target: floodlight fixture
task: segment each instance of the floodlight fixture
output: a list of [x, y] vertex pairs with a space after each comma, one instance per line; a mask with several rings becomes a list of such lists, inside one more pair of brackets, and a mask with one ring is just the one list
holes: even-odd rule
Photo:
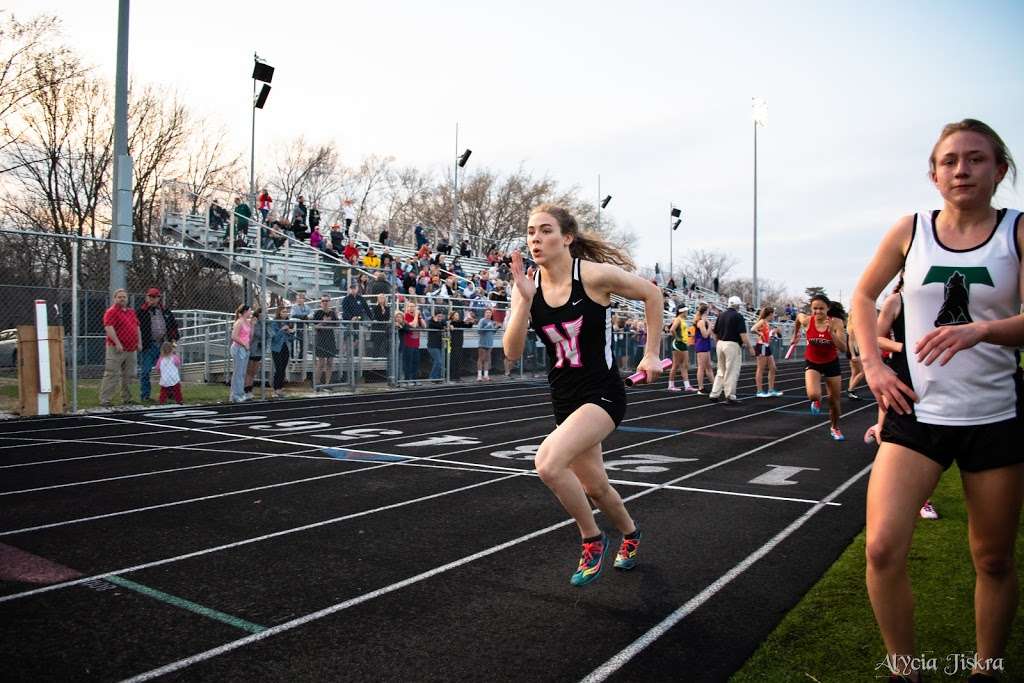
[[467, 148], [458, 158], [458, 166], [461, 168], [465, 166], [472, 153], [472, 150]]
[[274, 67], [260, 61], [258, 57], [254, 57], [254, 66], [252, 76], [253, 79], [269, 84], [272, 80], [274, 73]]
[[672, 223], [671, 229], [674, 231], [679, 227], [681, 223], [681, 219], [676, 218]]
[[600, 205], [602, 209], [607, 207], [607, 206], [610, 202], [612, 198], [611, 194], [606, 196], [605, 196]]
[[271, 87], [265, 83], [262, 86], [260, 91], [255, 100], [254, 105], [255, 109], [262, 109], [265, 104], [271, 89]]
[[676, 218], [680, 218], [681, 214], [681, 209], [677, 208], [672, 208], [670, 212], [671, 217]]

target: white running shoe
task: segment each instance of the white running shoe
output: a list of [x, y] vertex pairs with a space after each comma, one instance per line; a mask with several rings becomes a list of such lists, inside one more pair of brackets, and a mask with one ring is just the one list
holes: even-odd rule
[[767, 391], [761, 391], [756, 393], [756, 397], [759, 398], [766, 398], [771, 397], [771, 393]]
[[921, 518], [925, 519], [934, 520], [939, 519], [939, 515], [932, 505], [929, 499], [920, 509], [919, 514]]

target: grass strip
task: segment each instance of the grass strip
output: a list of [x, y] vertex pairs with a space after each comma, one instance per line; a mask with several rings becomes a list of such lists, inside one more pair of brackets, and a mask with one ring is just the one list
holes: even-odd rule
[[[886, 654], [869, 601], [865, 584], [865, 532], [861, 532], [822, 578], [788, 614], [732, 679], [733, 683], [776, 681], [864, 681], [887, 675], [887, 671], [875, 670]], [[943, 670], [954, 663], [949, 656], [974, 654], [975, 646], [973, 607], [974, 572], [967, 542], [967, 518], [959, 472], [954, 464], [941, 478], [931, 500], [942, 517], [937, 521], [919, 520], [908, 560], [915, 599], [915, 623], [918, 653], [937, 660], [938, 672], [930, 672], [929, 681], [966, 680], [966, 674], [947, 675]], [[1005, 661], [1004, 680], [1024, 680], [1024, 620], [1018, 612], [1010, 636]], [[1016, 553], [1018, 567], [1024, 566], [1024, 532], [1018, 529]]]

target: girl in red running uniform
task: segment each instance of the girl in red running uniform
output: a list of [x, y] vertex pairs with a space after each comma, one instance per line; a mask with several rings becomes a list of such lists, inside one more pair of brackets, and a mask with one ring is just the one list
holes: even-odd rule
[[811, 315], [799, 313], [795, 323], [791, 346], [797, 343], [801, 328], [806, 328], [807, 345], [805, 351], [805, 382], [808, 397], [811, 401], [811, 415], [820, 415], [821, 381], [824, 376], [829, 392], [830, 433], [833, 440], [840, 441], [845, 439], [839, 428], [840, 408], [840, 398], [842, 391], [842, 381], [838, 352], [846, 352], [846, 342], [845, 327], [841, 319], [827, 316], [830, 303], [827, 297], [821, 294], [815, 294], [810, 301]]
[[531, 211], [525, 239], [538, 272], [526, 274], [520, 252], [512, 252], [513, 293], [503, 344], [506, 356], [515, 361], [522, 355], [528, 327], [532, 325], [548, 351], [548, 371], [556, 428], [545, 438], [535, 456], [536, 472], [576, 522], [583, 542], [579, 565], [569, 581], [579, 587], [597, 579], [604, 566], [610, 540], [597, 524], [590, 501], [594, 502], [623, 536], [614, 563], [615, 568], [625, 570], [636, 565], [640, 533], [617, 492], [609, 483], [602, 457], [602, 441], [613, 432], [625, 415], [626, 403], [624, 384], [612, 355], [610, 307], [612, 293], [644, 301], [647, 332], [645, 354], [636, 368], [645, 372], [650, 383], [661, 373], [660, 353], [663, 297], [659, 287], [621, 268], [632, 266], [626, 254], [598, 237], [580, 232], [575, 217], [562, 207], [544, 204]]
[[[755, 348], [756, 366], [755, 375], [756, 397], [761, 398], [780, 396], [784, 393], [775, 389], [776, 372], [777, 370], [770, 344], [773, 331], [771, 325], [771, 321], [774, 317], [774, 307], [764, 307], [761, 311], [758, 319], [751, 328], [751, 332], [755, 334], [756, 341]], [[767, 368], [768, 374], [768, 387], [766, 391], [762, 390], [764, 373]]]

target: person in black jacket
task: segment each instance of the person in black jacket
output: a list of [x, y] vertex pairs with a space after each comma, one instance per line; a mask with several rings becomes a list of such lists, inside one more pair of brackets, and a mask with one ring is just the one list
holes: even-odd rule
[[153, 287], [148, 290], [145, 302], [135, 311], [139, 322], [140, 336], [138, 358], [138, 368], [140, 384], [140, 401], [145, 402], [151, 400], [151, 384], [150, 375], [159, 358], [161, 344], [165, 341], [176, 342], [179, 338], [178, 324], [173, 312], [162, 304], [162, 294], [159, 288]]
[[437, 309], [428, 323], [428, 350], [432, 363], [429, 377], [430, 381], [442, 380], [444, 373], [444, 343], [443, 334], [448, 326], [444, 310]]

